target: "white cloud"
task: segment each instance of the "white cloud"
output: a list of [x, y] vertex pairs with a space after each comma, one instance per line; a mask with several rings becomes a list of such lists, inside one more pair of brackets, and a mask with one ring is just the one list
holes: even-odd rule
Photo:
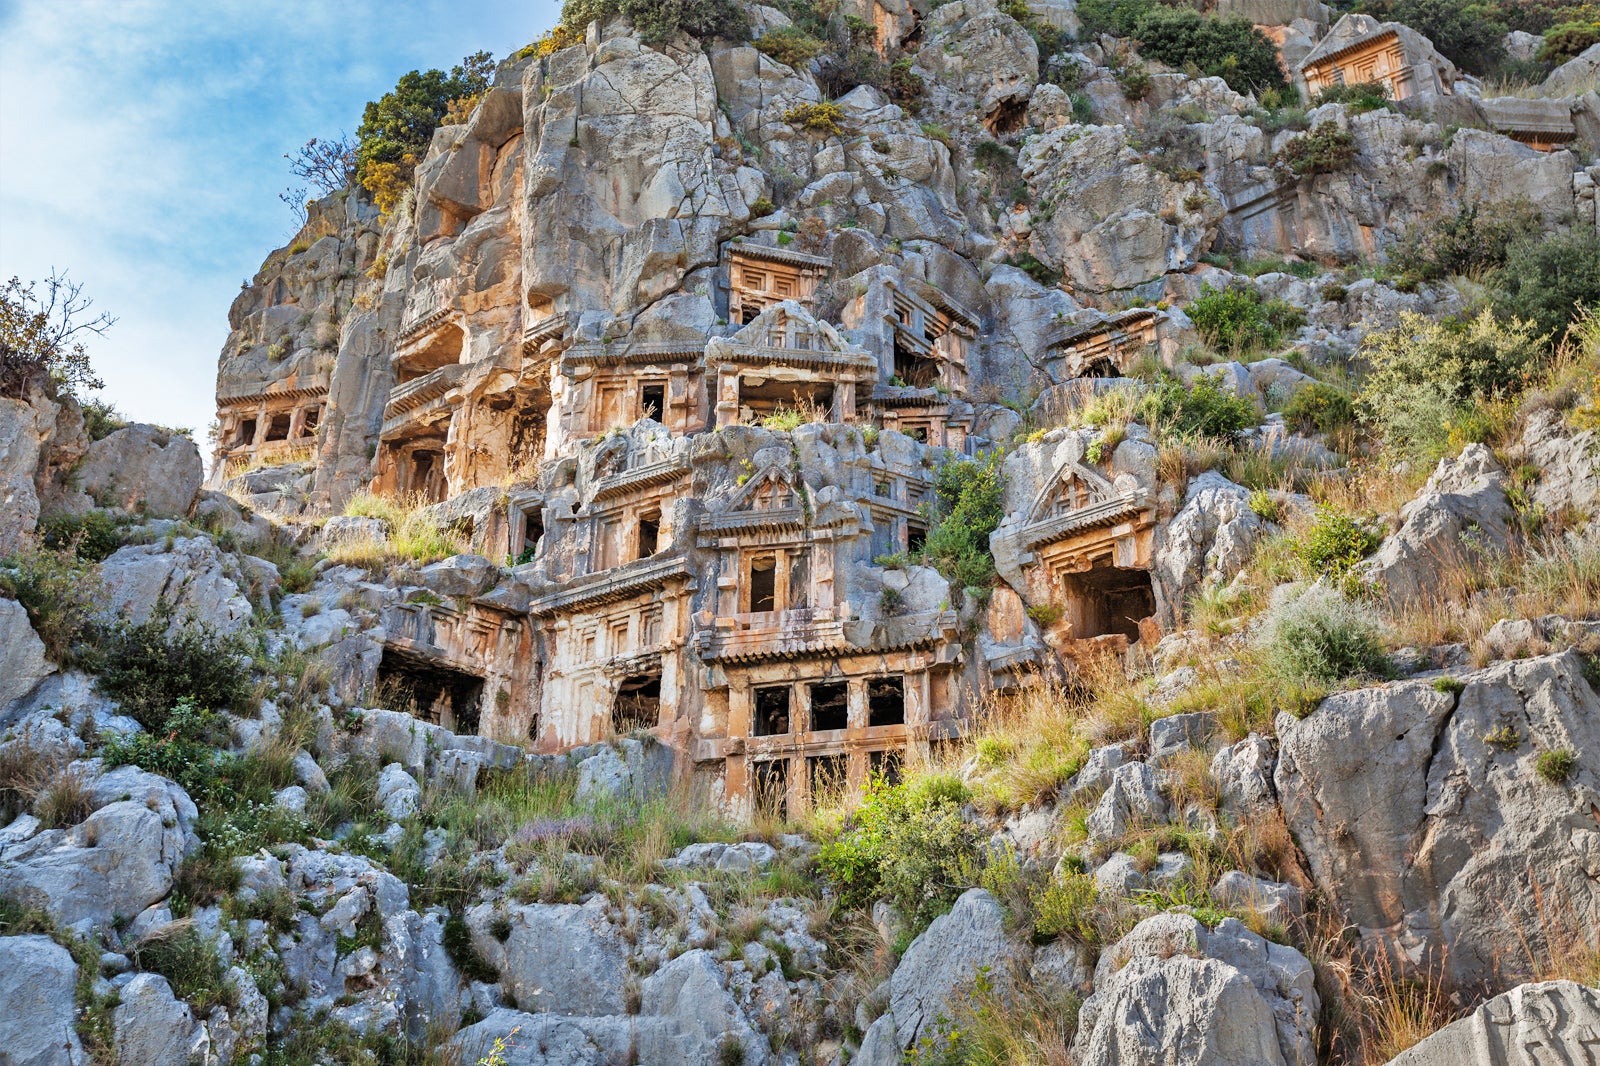
[[558, 0], [464, 6], [437, 0], [402, 5], [374, 0], [260, 3], [253, 0], [0, 0], [0, 277], [40, 278], [54, 268], [68, 270], [120, 323], [91, 350], [107, 388], [102, 395], [133, 418], [203, 428], [212, 420], [216, 359], [227, 333], [227, 310], [240, 284], [293, 229], [288, 210], [276, 197], [292, 181], [282, 156], [312, 137], [355, 131], [362, 103], [383, 93], [406, 69], [449, 66], [468, 53], [486, 48], [499, 57], [530, 41], [556, 20]]

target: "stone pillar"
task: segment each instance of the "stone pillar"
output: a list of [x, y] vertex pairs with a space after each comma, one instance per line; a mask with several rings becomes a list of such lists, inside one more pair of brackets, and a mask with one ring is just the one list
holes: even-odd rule
[[726, 366], [717, 367], [717, 393], [715, 413], [717, 428], [735, 425], [739, 422], [739, 373], [736, 366]]

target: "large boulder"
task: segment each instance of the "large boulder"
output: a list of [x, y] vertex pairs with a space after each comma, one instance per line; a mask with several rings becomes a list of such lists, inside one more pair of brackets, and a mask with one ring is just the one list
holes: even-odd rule
[[645, 739], [624, 738], [612, 744], [598, 745], [589, 756], [578, 752], [578, 781], [575, 796], [578, 803], [590, 803], [610, 799], [646, 799], [663, 794], [670, 782], [674, 759], [672, 751], [652, 736]]
[[197, 500], [203, 478], [203, 467], [198, 447], [188, 438], [153, 425], [133, 424], [91, 443], [77, 472], [79, 486], [101, 505], [154, 517], [176, 518], [187, 516]]
[[[1336, 694], [1303, 720], [1278, 716], [1280, 754], [1275, 781], [1285, 816], [1322, 890], [1369, 942], [1394, 948], [1400, 958], [1439, 967], [1463, 985], [1513, 980], [1550, 952], [1552, 938], [1563, 938], [1600, 909], [1600, 830], [1591, 814], [1600, 804], [1600, 698], [1586, 678], [1583, 658], [1571, 652], [1502, 663], [1460, 678], [1461, 691], [1420, 680]], [[1573, 752], [1576, 769], [1559, 781], [1539, 769], [1542, 753]]]
[[141, 1066], [187, 1066], [205, 1053], [207, 1041], [205, 1028], [197, 1023], [188, 1005], [175, 997], [166, 979], [155, 974], [140, 973], [121, 989], [119, 1003], [113, 1013], [114, 1042], [119, 1063], [137, 1063]]
[[48, 830], [16, 843], [0, 845], [0, 895], [8, 895], [25, 905], [45, 910], [62, 925], [103, 929], [117, 919], [133, 917], [169, 895], [176, 866], [183, 860], [189, 837], [174, 819], [166, 826], [160, 812], [143, 802], [121, 800], [100, 808], [79, 825], [67, 830]]
[[480, 954], [499, 971], [508, 1001], [525, 1010], [572, 1015], [622, 1014], [628, 973], [620, 942], [595, 906], [530, 904], [508, 908], [502, 915], [509, 920], [509, 932], [503, 941], [489, 931], [497, 915], [493, 904], [482, 904], [468, 912], [468, 924]]
[[1211, 930], [1189, 914], [1169, 913], [1147, 918], [1102, 956], [1097, 968], [1093, 994], [1083, 1003], [1072, 1059], [1079, 1066], [1116, 1066], [1136, 1062], [1158, 1062], [1174, 1066], [1312, 1066], [1316, 1061], [1313, 1035], [1319, 1008], [1312, 963], [1296, 949], [1266, 941], [1230, 917]]
[[169, 544], [130, 545], [119, 549], [104, 561], [101, 569], [107, 595], [105, 613], [108, 618], [142, 622], [148, 620], [160, 601], [174, 607], [173, 626], [179, 626], [191, 619], [225, 632], [237, 632], [249, 623], [253, 607], [240, 588], [238, 570], [210, 539], [203, 537], [179, 538]]
[[1486, 445], [1469, 444], [1458, 457], [1444, 457], [1418, 496], [1400, 510], [1401, 528], [1385, 539], [1375, 556], [1361, 571], [1364, 577], [1383, 586], [1391, 605], [1410, 604], [1437, 590], [1444, 568], [1504, 552], [1508, 544], [1511, 510], [1505, 494], [1504, 473]]
[[1206, 471], [1188, 482], [1183, 508], [1161, 529], [1153, 558], [1153, 575], [1161, 600], [1162, 622], [1168, 625], [1174, 624], [1189, 598], [1205, 587], [1230, 581], [1248, 562], [1259, 538], [1272, 527], [1250, 507], [1251, 491], [1212, 471]]
[[0, 983], [0, 1052], [9, 1066], [80, 1066], [87, 1061], [75, 1029], [74, 995], [77, 967], [70, 953], [45, 935], [0, 936], [0, 972], [6, 976]]
[[46, 658], [44, 644], [32, 627], [26, 611], [17, 600], [0, 597], [0, 725], [6, 724], [8, 708], [29, 695], [43, 679], [55, 672], [55, 665]]
[[1566, 980], [1522, 984], [1481, 1004], [1473, 1013], [1437, 1031], [1389, 1062], [1388, 1066], [1459, 1066], [1470, 1063], [1482, 1063], [1494, 1066], [1592, 1061], [1600, 1044], [1600, 991]]
[[942, 1019], [948, 1019], [953, 1005], [960, 1002], [982, 970], [997, 990], [1004, 990], [1013, 982], [1012, 963], [1026, 960], [1022, 950], [1006, 936], [1004, 908], [988, 891], [974, 888], [961, 895], [950, 912], [938, 918], [912, 942], [892, 976], [890, 1005], [900, 1048], [908, 1048], [921, 1038], [937, 1034]]
[[684, 1061], [729, 1061], [733, 1054], [722, 1049], [736, 1044], [741, 1052], [737, 1061], [753, 1066], [767, 1062], [768, 1040], [754, 1029], [725, 985], [722, 971], [711, 954], [703, 949], [695, 949], [675, 958], [643, 983], [641, 999], [642, 1015], [672, 1019], [681, 1034], [697, 1045], [693, 1057]]

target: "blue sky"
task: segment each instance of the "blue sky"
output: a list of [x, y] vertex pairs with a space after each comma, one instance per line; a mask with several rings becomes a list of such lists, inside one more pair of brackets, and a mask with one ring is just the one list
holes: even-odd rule
[[194, 427], [199, 441], [212, 418], [216, 359], [226, 337], [228, 305], [270, 250], [287, 242], [295, 226], [278, 194], [293, 183], [283, 156], [313, 137], [356, 131], [363, 103], [382, 94], [407, 70], [450, 66], [481, 48], [501, 58], [545, 32], [558, 18], [559, 0], [390, 3], [343, 0], [0, 0], [0, 277], [43, 278], [53, 267], [67, 270], [119, 323], [90, 352], [107, 388], [99, 394], [134, 419]]

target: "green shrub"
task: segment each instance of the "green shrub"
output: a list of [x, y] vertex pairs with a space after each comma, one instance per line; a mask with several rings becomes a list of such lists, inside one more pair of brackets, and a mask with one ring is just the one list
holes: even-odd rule
[[1600, 23], [1593, 22], [1571, 21], [1554, 26], [1543, 32], [1544, 39], [1536, 58], [1543, 63], [1564, 63], [1600, 41]]
[[1387, 256], [1389, 263], [1407, 276], [1424, 281], [1432, 281], [1455, 275], [1467, 275], [1503, 266], [1510, 246], [1530, 232], [1537, 232], [1541, 225], [1541, 214], [1526, 199], [1490, 205], [1475, 201], [1460, 204], [1453, 213], [1447, 213], [1407, 226]]
[[1091, 875], [1065, 870], [1029, 893], [1034, 915], [1033, 939], [1038, 943], [1044, 943], [1065, 935], [1091, 947], [1099, 943], [1100, 935], [1095, 919], [1095, 906], [1098, 894], [1096, 884]]
[[1363, 420], [1374, 429], [1392, 452], [1430, 458], [1440, 454], [1448, 443], [1453, 421], [1469, 413], [1475, 405], [1516, 395], [1548, 357], [1547, 336], [1538, 333], [1534, 323], [1516, 320], [1504, 324], [1486, 309], [1468, 323], [1438, 322], [1410, 312], [1402, 312], [1398, 328], [1367, 334], [1360, 352], [1370, 369], [1355, 402]]
[[1320, 91], [1312, 101], [1312, 107], [1319, 107], [1329, 103], [1343, 104], [1358, 114], [1390, 106], [1390, 93], [1387, 84], [1382, 82], [1363, 82], [1330, 86]]
[[1319, 576], [1340, 577], [1377, 549], [1381, 542], [1380, 535], [1366, 524], [1343, 511], [1324, 505], [1318, 505], [1312, 525], [1295, 539], [1293, 546], [1294, 554], [1309, 571]]
[[1558, 340], [1569, 324], [1578, 317], [1580, 308], [1600, 309], [1600, 235], [1591, 228], [1575, 228], [1559, 235], [1526, 237], [1508, 248], [1503, 269], [1493, 278], [1497, 291], [1496, 306], [1505, 314], [1533, 321], [1539, 330]]
[[868, 784], [860, 804], [834, 838], [825, 842], [818, 853], [819, 868], [839, 890], [842, 902], [851, 907], [868, 907], [878, 898], [888, 898], [919, 930], [944, 911], [971, 882], [978, 866], [984, 833], [963, 818], [960, 810], [969, 796], [964, 785], [951, 775], [929, 775], [894, 785], [877, 778]]
[[47, 656], [62, 666], [71, 666], [86, 654], [99, 633], [98, 620], [103, 592], [97, 566], [85, 562], [68, 550], [28, 549], [10, 557], [0, 569], [0, 590], [16, 598], [26, 611], [31, 624], [44, 644]]
[[1282, 300], [1264, 301], [1255, 289], [1246, 285], [1231, 286], [1220, 290], [1204, 284], [1200, 295], [1185, 309], [1206, 343], [1225, 352], [1250, 352], [1279, 345], [1287, 335], [1304, 325], [1305, 315]]
[[1566, 782], [1577, 769], [1577, 754], [1570, 749], [1563, 748], [1541, 752], [1536, 761], [1536, 768], [1540, 777], [1552, 784], [1561, 784]]
[[1329, 433], [1352, 424], [1355, 419], [1355, 401], [1348, 391], [1323, 382], [1314, 382], [1302, 386], [1294, 392], [1281, 411], [1287, 424], [1299, 433]]
[[1338, 171], [1350, 165], [1358, 155], [1354, 135], [1331, 121], [1324, 121], [1311, 130], [1290, 140], [1274, 157], [1274, 164], [1294, 177], [1299, 178]]
[[411, 170], [425, 155], [435, 129], [442, 123], [452, 101], [486, 92], [493, 69], [492, 57], [485, 51], [467, 57], [448, 74], [435, 68], [422, 73], [414, 70], [401, 76], [393, 90], [365, 106], [357, 134], [356, 163], [358, 180], [375, 196], [393, 193], [392, 182], [409, 181]]
[[98, 441], [121, 429], [125, 428], [131, 423], [113, 406], [107, 402], [90, 398], [81, 403], [85, 431], [91, 441]]
[[1143, 419], [1160, 433], [1180, 438], [1209, 438], [1232, 439], [1242, 430], [1257, 423], [1257, 412], [1251, 401], [1235, 394], [1211, 375], [1202, 375], [1190, 388], [1169, 377], [1146, 394], [1141, 405]]
[[561, 25], [580, 39], [591, 21], [601, 21], [619, 15], [628, 20], [644, 43], [654, 45], [664, 43], [680, 32], [701, 40], [720, 37], [743, 41], [748, 35], [749, 23], [743, 7], [733, 0], [564, 0]]
[[1189, 8], [1153, 6], [1136, 21], [1132, 35], [1138, 38], [1140, 54], [1177, 69], [1196, 68], [1205, 75], [1222, 77], [1233, 90], [1242, 93], [1284, 88], [1287, 84], [1275, 45], [1247, 19], [1238, 17], [1207, 17]]
[[829, 102], [811, 104], [803, 104], [787, 110], [784, 115], [784, 121], [802, 130], [816, 131], [832, 136], [840, 136], [843, 132], [842, 121], [844, 117], [843, 109], [837, 104]]
[[165, 731], [172, 708], [186, 700], [207, 711], [238, 709], [249, 692], [243, 642], [235, 636], [221, 634], [207, 624], [191, 623], [172, 628], [174, 608], [162, 601], [144, 623], [121, 623], [106, 636], [100, 654], [99, 692], [119, 703], [122, 710], [152, 732]]
[[779, 62], [789, 66], [798, 68], [820, 55], [827, 48], [824, 43], [798, 27], [790, 25], [771, 29], [753, 42], [755, 48]]
[[41, 543], [50, 550], [71, 550], [79, 559], [89, 563], [99, 563], [123, 544], [122, 523], [105, 511], [91, 510], [81, 515], [59, 514], [51, 516], [40, 522]]
[[1320, 583], [1310, 586], [1293, 599], [1273, 606], [1266, 614], [1256, 640], [1269, 669], [1279, 677], [1298, 682], [1335, 683], [1351, 677], [1384, 677], [1390, 668], [1383, 650], [1380, 621], [1370, 611], [1346, 599], [1337, 589]]
[[1252, 512], [1265, 521], [1277, 524], [1282, 520], [1283, 504], [1273, 494], [1264, 489], [1253, 490], [1247, 500]]
[[983, 460], [947, 463], [938, 470], [934, 485], [937, 513], [919, 556], [920, 561], [937, 569], [957, 588], [985, 588], [992, 583], [994, 572], [988, 539], [1003, 517], [1004, 474], [1002, 457], [996, 452]]

